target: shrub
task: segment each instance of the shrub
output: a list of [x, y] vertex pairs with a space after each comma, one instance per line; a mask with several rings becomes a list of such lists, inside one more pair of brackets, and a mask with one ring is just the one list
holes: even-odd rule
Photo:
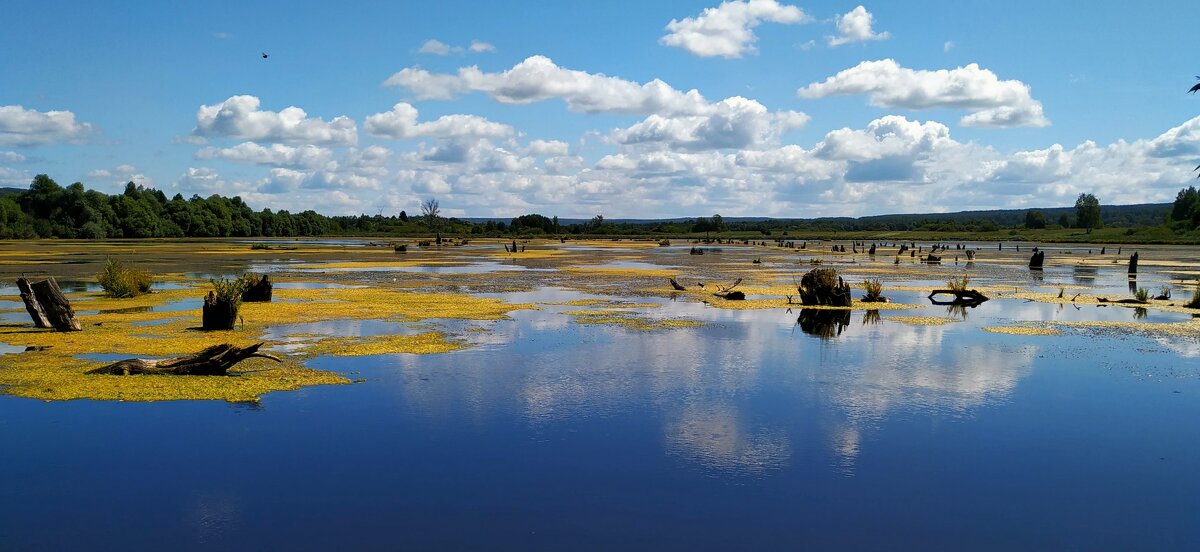
[[271, 245], [264, 243], [253, 243], [250, 247], [251, 250], [268, 250], [272, 249]]
[[115, 298], [129, 298], [149, 292], [153, 284], [153, 277], [146, 271], [130, 267], [125, 267], [121, 261], [111, 258], [106, 258], [105, 267], [97, 276], [97, 281], [107, 296]]
[[232, 280], [224, 278], [210, 280], [215, 294], [218, 301], [230, 304], [235, 310], [241, 305], [243, 293], [253, 284], [252, 278], [257, 282], [257, 276], [249, 277], [244, 275]]
[[964, 274], [963, 276], [950, 278], [947, 282], [948, 287], [953, 291], [960, 292], [966, 291], [970, 281], [969, 275]]
[[1135, 297], [1139, 302], [1147, 302], [1149, 298], [1149, 291], [1145, 288], [1139, 288], [1136, 290]]
[[1193, 293], [1192, 299], [1185, 305], [1187, 308], [1200, 309], [1200, 283], [1198, 283], [1196, 289]]
[[879, 279], [866, 279], [863, 284], [866, 292], [866, 298], [872, 300], [877, 299], [882, 296], [883, 285]]

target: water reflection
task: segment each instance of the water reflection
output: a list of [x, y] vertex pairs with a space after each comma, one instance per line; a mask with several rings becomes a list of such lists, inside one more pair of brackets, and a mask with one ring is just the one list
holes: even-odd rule
[[[803, 332], [826, 340], [840, 335], [850, 323], [851, 312], [847, 310], [801, 309], [797, 322]], [[879, 313], [875, 310], [877, 319]]]
[[709, 469], [757, 474], [770, 469], [786, 466], [791, 456], [791, 444], [784, 431], [778, 428], [755, 428], [748, 423], [734, 406], [723, 404], [690, 405], [669, 422], [665, 429], [665, 436], [667, 453]]

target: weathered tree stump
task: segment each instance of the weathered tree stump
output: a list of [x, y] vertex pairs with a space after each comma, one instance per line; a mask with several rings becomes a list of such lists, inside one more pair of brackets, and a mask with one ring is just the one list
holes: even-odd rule
[[1045, 251], [1036, 251], [1031, 257], [1028, 265], [1030, 269], [1039, 270], [1043, 269]]
[[280, 362], [280, 359], [274, 356], [257, 352], [263, 343], [243, 348], [228, 344], [211, 346], [195, 354], [177, 358], [159, 361], [140, 359], [128, 359], [86, 372], [91, 375], [176, 375], [209, 376], [227, 376], [230, 368], [237, 364], [250, 358], [264, 358]]
[[1139, 255], [1136, 251], [1135, 253], [1131, 255], [1129, 259], [1128, 272], [1129, 275], [1136, 275], [1138, 270], [1138, 261]]
[[967, 251], [966, 249], [966, 256], [968, 260], [969, 261], [973, 261], [975, 256], [975, 251], [973, 250], [968, 249]]
[[81, 326], [69, 302], [53, 278], [31, 283], [26, 278], [20, 278], [17, 283], [20, 290], [22, 299], [35, 325], [40, 328], [53, 328], [60, 332], [81, 330]]
[[207, 331], [216, 330], [232, 330], [235, 325], [239, 306], [230, 300], [219, 298], [214, 292], [210, 291], [204, 300], [202, 307], [202, 329]]
[[23, 277], [17, 279], [16, 283], [20, 291], [20, 296], [24, 304], [34, 323], [35, 327], [40, 328], [50, 328], [51, 326], [41, 305], [36, 299], [27, 279]]
[[850, 306], [852, 302], [850, 286], [840, 277], [835, 269], [820, 268], [811, 270], [802, 277], [798, 290], [802, 305], [846, 306]]
[[269, 280], [268, 274], [265, 274], [260, 277], [251, 275], [248, 286], [242, 295], [242, 302], [270, 302], [272, 299], [273, 285]]

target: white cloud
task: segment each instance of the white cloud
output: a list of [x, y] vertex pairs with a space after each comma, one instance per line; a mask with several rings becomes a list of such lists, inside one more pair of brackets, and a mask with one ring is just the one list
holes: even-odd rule
[[453, 52], [450, 46], [435, 39], [430, 39], [423, 43], [417, 53], [445, 56]]
[[456, 138], [465, 137], [488, 138], [501, 138], [513, 135], [515, 131], [511, 126], [493, 122], [479, 116], [458, 114], [442, 116], [432, 122], [418, 123], [418, 110], [409, 104], [401, 102], [394, 105], [391, 111], [370, 115], [364, 122], [364, 130], [373, 136], [396, 139], [403, 139], [424, 137], [437, 138]]
[[0, 154], [0, 161], [11, 163], [20, 163], [25, 162], [27, 158], [23, 155], [16, 152], [8, 151], [2, 151]]
[[496, 51], [496, 47], [489, 43], [476, 40], [472, 40], [468, 48], [469, 51], [477, 53], [494, 52]]
[[569, 146], [566, 142], [550, 140], [552, 141], [537, 139], [530, 142], [526, 150], [529, 155], [540, 156], [549, 156], [553, 157], [562, 156], [567, 156], [569, 153]]
[[1031, 97], [1030, 86], [1018, 80], [1001, 80], [991, 71], [972, 64], [950, 70], [915, 70], [902, 67], [892, 58], [878, 61], [865, 61], [854, 67], [844, 70], [822, 82], [813, 83], [798, 90], [799, 97], [818, 98], [835, 95], [867, 94], [871, 104], [878, 107], [915, 109], [952, 108], [966, 110], [970, 113], [959, 120], [963, 126], [986, 127], [1042, 127], [1050, 124], [1044, 115], [1041, 103]]
[[704, 115], [672, 117], [654, 115], [626, 129], [616, 131], [611, 135], [614, 141], [624, 145], [657, 143], [673, 149], [697, 150], [758, 148], [776, 143], [784, 132], [800, 128], [810, 120], [806, 114], [792, 111], [770, 112], [759, 102], [741, 97], [731, 97], [715, 104]]
[[434, 74], [416, 67], [403, 69], [385, 81], [384, 85], [407, 89], [419, 99], [450, 99], [467, 92], [483, 92], [499, 102], [507, 104], [528, 104], [555, 98], [563, 99], [571, 111], [590, 113], [605, 112], [631, 114], [697, 114], [709, 104], [696, 90], [680, 92], [658, 79], [642, 84], [615, 77], [558, 67], [550, 58], [538, 55], [528, 58], [510, 69], [500, 73], [485, 73], [475, 66], [460, 68], [457, 74]]
[[956, 47], [956, 43], [953, 41], [946, 41], [943, 45], [943, 51], [945, 52], [949, 52]]
[[849, 12], [837, 18], [838, 36], [832, 36], [828, 38], [828, 42], [831, 47], [857, 42], [886, 40], [890, 37], [890, 33], [886, 32], [877, 33], [873, 31], [873, 15], [866, 10], [864, 6], [860, 5]]
[[152, 187], [154, 183], [153, 179], [146, 175], [141, 173], [138, 168], [130, 164], [122, 164], [110, 169], [96, 169], [88, 172], [86, 176], [90, 179], [103, 181], [109, 183], [120, 185], [130, 182], [147, 187]]
[[277, 144], [265, 146], [252, 142], [245, 142], [228, 148], [207, 147], [198, 151], [195, 156], [197, 160], [221, 159], [239, 163], [316, 168], [332, 161], [333, 153], [330, 149], [312, 145], [292, 146]]
[[77, 122], [74, 113], [67, 111], [54, 111], [42, 112], [32, 109], [28, 110], [19, 105], [0, 106], [0, 145], [11, 146], [32, 146], [60, 142], [79, 142], [94, 130], [91, 124]]
[[665, 28], [669, 32], [659, 40], [662, 45], [682, 48], [697, 56], [704, 57], [720, 56], [727, 58], [738, 58], [748, 52], [754, 52], [757, 39], [753, 29], [764, 22], [786, 24], [804, 23], [812, 20], [799, 7], [782, 5], [775, 0], [753, 0], [743, 1], [733, 0], [724, 2], [715, 8], [706, 8], [699, 16], [670, 21]]
[[16, 186], [25, 187], [29, 186], [32, 181], [32, 176], [26, 172], [21, 170], [5, 167], [0, 167], [0, 185], [9, 186]]
[[319, 145], [353, 145], [357, 143], [357, 128], [354, 121], [344, 116], [336, 117], [329, 122], [319, 119], [309, 118], [306, 112], [298, 107], [288, 107], [278, 112], [260, 110], [260, 98], [249, 95], [232, 96], [219, 104], [201, 106], [197, 113], [197, 125], [191, 134], [201, 137], [219, 137], [273, 143], [293, 143]]

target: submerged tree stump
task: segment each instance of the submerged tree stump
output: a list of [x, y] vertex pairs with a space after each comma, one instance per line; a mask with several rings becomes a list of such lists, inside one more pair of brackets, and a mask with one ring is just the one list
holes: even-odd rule
[[1043, 269], [1045, 251], [1036, 251], [1031, 257], [1028, 265], [1030, 269], [1040, 270]]
[[234, 328], [239, 306], [232, 301], [218, 297], [214, 292], [210, 291], [204, 300], [202, 307], [202, 329], [207, 331], [212, 330], [230, 330]]
[[128, 359], [86, 372], [91, 375], [181, 375], [204, 376], [227, 376], [230, 368], [239, 363], [250, 358], [264, 358], [280, 362], [278, 357], [258, 352], [263, 343], [259, 343], [243, 348], [228, 344], [211, 346], [195, 354], [161, 361], [141, 359]]
[[81, 326], [69, 302], [53, 278], [31, 283], [26, 278], [20, 278], [17, 282], [21, 293], [21, 297], [36, 327], [43, 328], [52, 328], [61, 332], [82, 330]]
[[850, 306], [852, 302], [850, 286], [844, 282], [835, 269], [819, 268], [811, 270], [802, 277], [798, 290], [802, 305]]
[[273, 284], [269, 281], [269, 277], [266, 273], [259, 277], [251, 275], [248, 282], [248, 286], [242, 295], [242, 302], [269, 302], [272, 300], [273, 288]]

